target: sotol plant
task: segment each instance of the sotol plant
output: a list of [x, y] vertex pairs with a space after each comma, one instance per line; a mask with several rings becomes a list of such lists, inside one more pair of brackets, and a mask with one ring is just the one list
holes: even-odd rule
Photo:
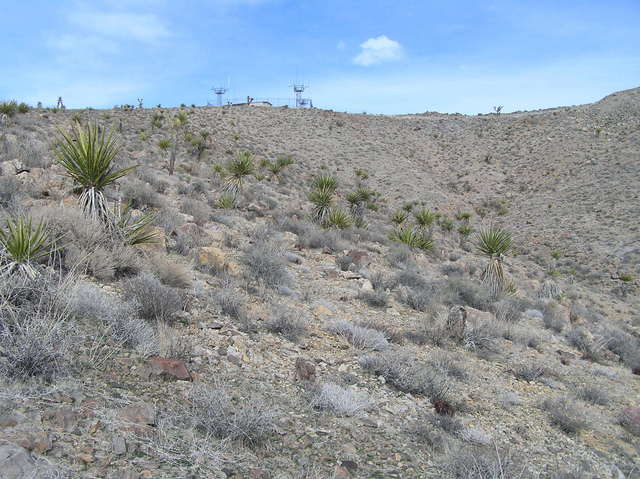
[[67, 175], [80, 185], [82, 192], [79, 200], [84, 213], [90, 217], [96, 219], [107, 220], [110, 216], [103, 190], [112, 183], [128, 174], [135, 166], [119, 169], [115, 168], [114, 161], [119, 152], [119, 144], [112, 132], [108, 134], [104, 129], [100, 129], [97, 125], [88, 125], [84, 127], [77, 126], [69, 133], [61, 132], [61, 139], [56, 149], [57, 161], [66, 171]]
[[424, 251], [428, 251], [432, 249], [434, 245], [433, 239], [432, 238], [416, 228], [410, 227], [406, 228], [401, 228], [397, 229], [391, 233], [390, 238], [393, 241], [404, 243], [410, 247], [420, 249]]
[[489, 261], [482, 274], [482, 280], [487, 286], [494, 299], [507, 290], [507, 285], [502, 264], [504, 256], [510, 248], [512, 241], [511, 234], [506, 230], [496, 227], [489, 227], [491, 228], [480, 231], [477, 238], [476, 246], [479, 251], [487, 256]]
[[0, 244], [2, 256], [5, 256], [0, 267], [0, 276], [18, 271], [32, 279], [39, 275], [34, 263], [53, 252], [55, 241], [49, 237], [42, 222], [34, 226], [30, 218], [20, 217], [16, 219], [6, 219], [4, 228], [0, 228]]

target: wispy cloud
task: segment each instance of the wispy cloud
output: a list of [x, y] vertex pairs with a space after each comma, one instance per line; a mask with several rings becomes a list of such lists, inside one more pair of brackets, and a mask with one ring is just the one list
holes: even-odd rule
[[70, 23], [76, 26], [108, 37], [115, 38], [131, 39], [146, 43], [154, 43], [166, 37], [170, 36], [170, 32], [157, 15], [149, 13], [127, 13], [105, 12], [75, 12], [68, 16]]
[[402, 46], [396, 41], [389, 39], [385, 34], [377, 37], [368, 39], [360, 45], [362, 51], [352, 60], [357, 64], [363, 66], [368, 66], [385, 62], [396, 61], [400, 59], [404, 56], [404, 52]]

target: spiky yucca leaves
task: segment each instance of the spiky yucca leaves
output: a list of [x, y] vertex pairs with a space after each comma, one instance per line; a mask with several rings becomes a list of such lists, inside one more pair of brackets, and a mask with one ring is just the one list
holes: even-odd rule
[[411, 227], [409, 228], [400, 228], [393, 231], [390, 235], [390, 240], [400, 242], [407, 244], [410, 247], [420, 249], [424, 251], [428, 251], [432, 249], [434, 245], [433, 239], [422, 231], [416, 228]]
[[428, 209], [424, 209], [414, 214], [416, 222], [420, 228], [427, 229], [431, 229], [436, 219], [436, 214]]
[[19, 217], [15, 219], [8, 218], [5, 222], [5, 228], [0, 228], [0, 260], [4, 263], [0, 267], [0, 276], [18, 271], [31, 279], [39, 275], [34, 263], [53, 252], [55, 240], [50, 238], [42, 221], [34, 227], [31, 218]]
[[77, 126], [68, 133], [61, 132], [61, 138], [56, 149], [57, 162], [66, 170], [67, 175], [80, 185], [83, 190], [79, 200], [83, 212], [92, 219], [108, 220], [110, 212], [103, 191], [105, 187], [128, 174], [135, 166], [120, 169], [116, 169], [114, 163], [120, 149], [119, 144], [112, 132], [107, 135], [106, 131], [95, 125]]
[[320, 175], [313, 180], [312, 184], [312, 188], [319, 191], [326, 191], [332, 194], [336, 191], [338, 184], [337, 180], [334, 176], [330, 175]]
[[371, 200], [374, 192], [364, 187], [359, 187], [353, 192], [348, 194], [346, 198], [350, 206], [350, 210], [357, 227], [361, 227], [366, 224], [363, 219], [365, 208], [365, 203]]
[[488, 288], [493, 298], [496, 298], [506, 291], [507, 285], [502, 264], [503, 258], [510, 248], [512, 241], [511, 234], [507, 231], [498, 227], [490, 227], [490, 228], [480, 231], [477, 238], [476, 246], [479, 251], [487, 256], [489, 261], [482, 274], [481, 278], [483, 282]]
[[223, 193], [218, 200], [216, 204], [217, 207], [223, 209], [231, 209], [235, 208], [236, 204], [236, 199], [234, 195], [229, 193]]
[[397, 210], [391, 218], [392, 222], [393, 222], [398, 225], [399, 225], [405, 222], [408, 216], [407, 212], [403, 210]]
[[312, 215], [312, 220], [323, 225], [330, 212], [333, 200], [333, 190], [323, 189], [315, 189], [308, 195], [308, 199], [314, 204]]
[[254, 173], [255, 168], [252, 154], [248, 152], [239, 152], [234, 159], [232, 159], [226, 164], [227, 176], [226, 181], [223, 190], [236, 196], [241, 191], [246, 177]]
[[326, 228], [330, 228], [345, 229], [352, 225], [352, 220], [348, 213], [343, 210], [339, 209], [331, 209], [324, 222], [323, 225]]
[[150, 244], [154, 244], [158, 241], [157, 234], [151, 228], [157, 217], [156, 213], [144, 213], [136, 217], [133, 216], [129, 204], [118, 205], [114, 210], [115, 225], [126, 243], [132, 246]]

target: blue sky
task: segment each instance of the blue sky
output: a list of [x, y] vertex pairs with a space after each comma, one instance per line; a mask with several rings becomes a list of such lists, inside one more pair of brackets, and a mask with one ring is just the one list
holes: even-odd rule
[[409, 113], [431, 111], [471, 113], [490, 112], [493, 105], [504, 105], [504, 112], [592, 102], [614, 91], [640, 86], [640, 0], [473, 0], [444, 1], [366, 0], [205, 0], [1, 0], [4, 20], [0, 35], [0, 98], [52, 105], [60, 94], [69, 107], [109, 107], [143, 98], [146, 105], [215, 102], [211, 87], [230, 83], [229, 97], [289, 97], [292, 80], [304, 81], [315, 106], [341, 111], [379, 113]]

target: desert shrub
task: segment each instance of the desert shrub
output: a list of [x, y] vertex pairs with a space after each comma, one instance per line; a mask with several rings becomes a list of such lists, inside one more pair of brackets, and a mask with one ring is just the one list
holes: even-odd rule
[[4, 278], [0, 285], [0, 374], [13, 380], [24, 380], [35, 377], [50, 381], [59, 376], [67, 374], [70, 368], [71, 348], [75, 340], [68, 318], [68, 313], [65, 304], [64, 295], [72, 283], [70, 279], [44, 275], [34, 278], [17, 275]]
[[266, 323], [267, 330], [273, 333], [279, 334], [292, 341], [296, 341], [308, 333], [308, 322], [300, 317], [298, 313], [292, 309], [281, 306], [275, 306], [272, 310], [270, 319]]
[[603, 343], [607, 349], [619, 356], [620, 360], [629, 368], [633, 371], [640, 370], [640, 340], [619, 328], [610, 325], [606, 325], [599, 332], [603, 339]]
[[447, 305], [459, 305], [470, 306], [476, 309], [484, 311], [489, 311], [492, 303], [491, 293], [481, 285], [467, 279], [457, 278], [450, 278], [444, 282], [441, 290], [443, 302]]
[[190, 395], [190, 414], [194, 423], [198, 429], [219, 439], [238, 441], [248, 445], [257, 445], [264, 442], [273, 434], [275, 427], [276, 414], [274, 408], [259, 398], [251, 398], [236, 402], [226, 389], [206, 386], [194, 387]]
[[383, 289], [374, 290], [372, 291], [360, 291], [357, 298], [364, 302], [368, 305], [375, 308], [385, 308], [388, 304], [388, 295]]
[[138, 181], [127, 181], [121, 183], [120, 192], [122, 201], [135, 209], [142, 209], [145, 207], [162, 208], [164, 205], [164, 200], [149, 184]]
[[406, 269], [412, 269], [415, 265], [415, 258], [414, 254], [409, 247], [403, 244], [393, 244], [390, 249], [388, 256], [388, 260], [391, 265], [395, 267]]
[[435, 284], [429, 284], [422, 287], [410, 288], [403, 288], [400, 293], [400, 300], [411, 308], [417, 311], [425, 311], [438, 299], [438, 291]]
[[584, 327], [576, 327], [573, 328], [565, 334], [567, 341], [570, 345], [582, 353], [584, 358], [596, 361], [600, 360], [602, 356], [602, 349], [594, 341], [592, 336]]
[[566, 397], [557, 397], [559, 398], [547, 399], [540, 405], [548, 414], [553, 424], [560, 428], [564, 432], [570, 434], [574, 434], [588, 427], [586, 419], [588, 415], [586, 411], [580, 405]]
[[313, 387], [311, 391], [310, 403], [314, 408], [322, 410], [327, 410], [332, 412], [339, 416], [346, 416], [348, 417], [360, 415], [363, 411], [369, 407], [371, 403], [367, 394], [363, 392], [357, 392], [347, 387], [343, 387], [333, 383], [321, 383]]
[[124, 293], [125, 299], [136, 301], [138, 313], [143, 319], [171, 322], [176, 314], [182, 309], [183, 299], [175, 289], [164, 285], [155, 277], [149, 273], [142, 273], [123, 282], [122, 287]]
[[380, 351], [385, 350], [388, 346], [388, 342], [386, 338], [380, 331], [356, 325], [346, 320], [339, 320], [331, 324], [329, 329], [336, 334], [344, 337], [355, 347], [361, 349], [371, 349], [375, 351]]
[[69, 313], [77, 319], [86, 319], [99, 322], [108, 328], [108, 332], [118, 344], [135, 349], [142, 354], [147, 356], [158, 352], [158, 341], [157, 334], [153, 327], [143, 320], [137, 317], [137, 304], [129, 302], [124, 302], [115, 297], [108, 294], [97, 287], [86, 283], [79, 283], [72, 291], [69, 298]]
[[618, 423], [629, 432], [637, 436], [640, 436], [640, 407], [634, 406], [636, 407], [627, 407], [623, 409], [618, 419]]
[[561, 308], [557, 303], [551, 301], [544, 305], [543, 312], [543, 323], [545, 328], [550, 329], [558, 333], [562, 331], [567, 324], [567, 323], [562, 313]]
[[15, 100], [11, 100], [9, 101], [4, 101], [0, 102], [0, 114], [4, 114], [8, 117], [13, 117], [16, 113], [18, 110], [18, 104]]
[[216, 207], [222, 209], [234, 209], [237, 205], [237, 197], [232, 194], [227, 192], [220, 195], [220, 196], [215, 204]]
[[476, 351], [491, 351], [495, 349], [495, 342], [497, 338], [501, 336], [501, 331], [497, 325], [490, 321], [486, 321], [471, 325], [467, 324], [467, 326], [464, 330], [462, 339], [465, 349]]
[[435, 354], [427, 361], [431, 364], [433, 368], [449, 377], [464, 381], [469, 378], [469, 373], [462, 363], [456, 359], [454, 355], [443, 351]]
[[13, 176], [0, 176], [0, 207], [7, 208], [17, 206], [20, 195], [21, 186], [19, 181]]
[[379, 331], [389, 342], [400, 344], [403, 343], [404, 337], [402, 330], [390, 324], [381, 321], [371, 320], [365, 320], [363, 321], [359, 321], [357, 324], [362, 327]]
[[269, 244], [265, 243], [260, 243], [247, 249], [241, 258], [241, 260], [246, 267], [246, 271], [249, 278], [254, 281], [262, 283], [271, 288], [275, 288], [279, 286], [288, 286], [293, 282], [287, 270], [286, 261], [281, 251]]
[[441, 273], [449, 277], [463, 277], [465, 272], [464, 268], [457, 264], [448, 263], [441, 266], [440, 269]]
[[372, 286], [375, 291], [383, 291], [389, 288], [394, 288], [393, 281], [394, 280], [390, 280], [383, 272], [377, 271], [370, 274], [368, 279], [370, 280]]
[[188, 334], [180, 334], [177, 329], [166, 323], [157, 321], [156, 325], [155, 336], [156, 344], [154, 344], [158, 354], [163, 357], [178, 359], [185, 361], [191, 360], [194, 345]]
[[412, 356], [393, 350], [385, 352], [369, 355], [362, 357], [359, 362], [363, 368], [384, 377], [386, 381], [400, 391], [427, 396], [432, 402], [441, 401], [447, 401], [449, 390], [449, 384], [446, 378], [425, 363], [417, 361]]
[[547, 372], [545, 367], [540, 364], [534, 363], [524, 363], [515, 367], [513, 371], [514, 375], [516, 378], [528, 381], [533, 381], [538, 380], [544, 376]]
[[194, 232], [186, 232], [178, 231], [169, 247], [169, 251], [174, 251], [179, 254], [185, 256], [189, 255], [195, 248], [201, 247], [207, 245], [207, 236], [199, 230]]
[[183, 264], [174, 262], [161, 255], [155, 255], [149, 263], [150, 272], [161, 281], [164, 285], [176, 288], [187, 288], [191, 286], [191, 272]]
[[497, 320], [507, 323], [516, 323], [521, 319], [522, 313], [526, 310], [528, 305], [526, 301], [516, 298], [505, 298], [492, 304], [491, 310], [494, 314]]
[[485, 451], [477, 447], [461, 450], [457, 450], [442, 461], [441, 467], [444, 471], [453, 477], [459, 479], [515, 479], [520, 478], [524, 479], [526, 470], [526, 466], [518, 463], [516, 459], [503, 451], [499, 450], [496, 445], [496, 449]]
[[223, 288], [213, 293], [213, 300], [218, 306], [222, 314], [238, 320], [243, 320], [246, 316], [244, 307], [245, 299], [239, 294], [234, 291], [230, 288]]
[[181, 203], [181, 211], [184, 213], [193, 217], [196, 224], [201, 225], [207, 222], [211, 219], [211, 211], [208, 205], [201, 201], [190, 198], [184, 198]]
[[461, 421], [453, 416], [444, 414], [430, 414], [425, 418], [423, 420], [428, 423], [432, 426], [444, 431], [452, 435], [457, 435], [461, 433], [464, 427]]
[[581, 399], [590, 403], [598, 405], [606, 405], [610, 403], [610, 398], [606, 391], [594, 385], [586, 385], [579, 388], [576, 392], [577, 396]]
[[351, 256], [345, 255], [341, 255], [336, 258], [336, 263], [342, 272], [343, 271], [348, 271], [351, 269], [352, 265], [355, 266], [356, 264]]
[[551, 280], [546, 280], [541, 286], [537, 293], [538, 299], [543, 300], [555, 300], [560, 299], [563, 293], [560, 287], [555, 281]]
[[406, 269], [408, 270], [402, 270], [395, 274], [394, 278], [394, 282], [400, 285], [405, 286], [411, 288], [420, 289], [427, 288], [431, 285], [426, 278], [415, 271]]

